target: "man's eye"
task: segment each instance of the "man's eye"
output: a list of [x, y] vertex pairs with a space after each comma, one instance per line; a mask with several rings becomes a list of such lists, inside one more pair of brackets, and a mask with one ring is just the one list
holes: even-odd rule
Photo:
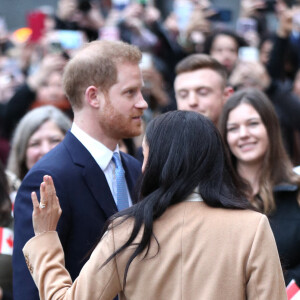
[[180, 92], [176, 95], [178, 95], [178, 97], [182, 98], [186, 98], [188, 94], [189, 93], [184, 92]]
[[129, 96], [131, 96], [135, 95], [136, 91], [137, 90], [132, 90], [134, 89], [126, 91], [126, 94]]
[[206, 89], [201, 89], [197, 91], [198, 95], [203, 96], [205, 96], [209, 94], [209, 91]]

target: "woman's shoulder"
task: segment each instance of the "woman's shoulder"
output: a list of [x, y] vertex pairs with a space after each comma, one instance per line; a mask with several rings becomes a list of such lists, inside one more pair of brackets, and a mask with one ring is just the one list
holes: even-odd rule
[[[212, 227], [216, 228], [217, 227], [221, 229], [226, 227], [231, 228], [243, 228], [251, 230], [257, 226], [263, 219], [267, 220], [267, 217], [263, 214], [252, 210], [246, 209], [230, 209], [217, 207], [213, 207], [209, 206], [204, 202], [183, 202], [178, 205], [169, 208], [165, 214], [162, 219], [166, 222], [170, 224], [174, 221], [179, 220], [185, 218], [187, 222], [203, 222], [207, 224]], [[187, 221], [192, 219], [193, 221]]]
[[[254, 210], [248, 209], [235, 208], [217, 207], [211, 206], [205, 203], [205, 201], [200, 201], [202, 202], [183, 202], [189, 205], [189, 209], [195, 210], [195, 213], [200, 210], [205, 210], [206, 213], [211, 213], [218, 214], [226, 216], [234, 216], [238, 218], [239, 218], [242, 214], [244, 218], [246, 216], [250, 218], [258, 218], [262, 216], [263, 214]], [[197, 205], [192, 205], [194, 204], [199, 204]]]
[[268, 218], [262, 213], [247, 209], [234, 209], [211, 207], [204, 203], [201, 203], [197, 210], [195, 207], [189, 207], [188, 215], [194, 219], [198, 218], [197, 215], [201, 217], [202, 222], [206, 224], [205, 227], [210, 231], [215, 232], [213, 231], [222, 232], [225, 234], [225, 231], [231, 235], [235, 235], [239, 236], [241, 232], [246, 233], [250, 236], [253, 236], [262, 224], [269, 223]]
[[[232, 209], [210, 207], [204, 202], [192, 202], [184, 201], [168, 208], [164, 214], [159, 219], [155, 220], [155, 228], [166, 228], [171, 226], [176, 227], [183, 223], [190, 225], [192, 228], [195, 224], [196, 228], [198, 223], [205, 223], [205, 227], [223, 231], [226, 228], [232, 231], [235, 227], [238, 231], [242, 230], [249, 231], [255, 231], [261, 222], [268, 222], [267, 217], [263, 214], [252, 210]], [[131, 218], [118, 218], [114, 219], [109, 227], [108, 234], [117, 244], [127, 241], [134, 227], [134, 218], [130, 217]], [[141, 229], [136, 238], [139, 238], [141, 234], [142, 228]]]
[[185, 202], [168, 209], [165, 214], [160, 219], [156, 221], [154, 229], [157, 234], [158, 238], [167, 240], [170, 239], [179, 239], [183, 237], [177, 233], [180, 232], [184, 232], [184, 238], [190, 237], [193, 239], [203, 239], [208, 240], [211, 242], [215, 240], [227, 242], [230, 241], [236, 244], [243, 245], [247, 245], [251, 244], [257, 234], [263, 231], [268, 230], [269, 224], [267, 217], [261, 213], [249, 210], [231, 209], [212, 207], [209, 206], [203, 202]]

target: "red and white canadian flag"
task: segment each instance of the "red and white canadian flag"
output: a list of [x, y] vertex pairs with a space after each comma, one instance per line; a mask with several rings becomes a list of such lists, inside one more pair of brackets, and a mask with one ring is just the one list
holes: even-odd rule
[[300, 300], [300, 289], [297, 285], [295, 281], [296, 280], [291, 280], [291, 281], [288, 285], [286, 289], [287, 293], [288, 300]]
[[8, 228], [0, 227], [0, 254], [12, 255], [13, 249], [13, 239], [14, 235], [13, 234], [13, 230], [12, 230]]

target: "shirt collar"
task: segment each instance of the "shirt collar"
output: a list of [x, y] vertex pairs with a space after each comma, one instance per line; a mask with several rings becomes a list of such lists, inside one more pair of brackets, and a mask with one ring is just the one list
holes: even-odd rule
[[200, 194], [196, 191], [194, 190], [187, 198], [185, 201], [194, 202], [202, 202], [203, 200], [203, 199]]
[[112, 151], [103, 144], [89, 135], [80, 128], [73, 122], [71, 129], [71, 133], [77, 138], [90, 153], [96, 161], [97, 163], [103, 171], [106, 169], [110, 162], [112, 158], [113, 154], [113, 152], [118, 152], [119, 154], [119, 146], [117, 145], [115, 150], [113, 151]]

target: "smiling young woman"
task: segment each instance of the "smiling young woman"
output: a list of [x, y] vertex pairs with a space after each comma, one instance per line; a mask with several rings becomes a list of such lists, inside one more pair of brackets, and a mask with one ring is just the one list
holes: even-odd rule
[[298, 237], [300, 233], [300, 196], [299, 192], [300, 182], [300, 177], [293, 172], [292, 164], [287, 155], [283, 145], [279, 124], [273, 106], [265, 94], [256, 89], [246, 89], [235, 93], [226, 103], [220, 118], [219, 128], [233, 164], [238, 174], [245, 182], [245, 190], [251, 203], [259, 210], [268, 216], [274, 235], [285, 272], [285, 279], [287, 284], [291, 279], [295, 279], [300, 285], [300, 257], [295, 249], [299, 249], [300, 245]]
[[238, 160], [238, 169], [247, 168], [248, 165], [254, 165], [259, 168], [267, 151], [269, 144], [268, 136], [266, 128], [262, 121], [260, 116], [253, 106], [247, 103], [242, 103], [229, 112], [227, 126], [227, 139], [229, 147]]

